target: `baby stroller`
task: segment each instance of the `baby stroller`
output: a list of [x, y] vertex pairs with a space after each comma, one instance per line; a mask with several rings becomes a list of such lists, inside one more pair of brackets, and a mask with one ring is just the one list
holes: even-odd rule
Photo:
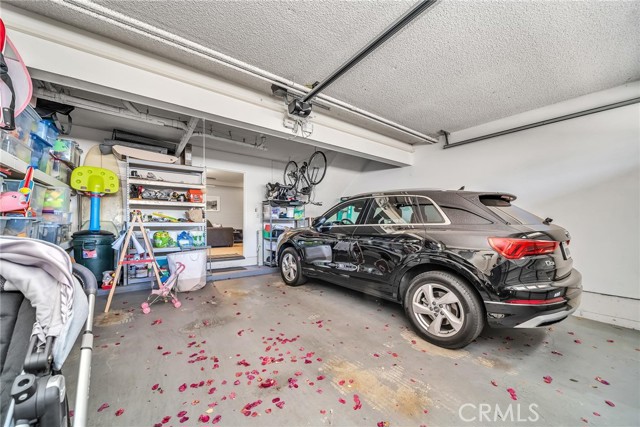
[[87, 421], [87, 406], [89, 394], [90, 367], [93, 343], [92, 322], [97, 285], [94, 275], [84, 267], [72, 264], [68, 255], [60, 247], [43, 241], [16, 237], [0, 237], [0, 321], [1, 423], [4, 427], [31, 425], [46, 427], [67, 427], [71, 425], [64, 377], [61, 371], [63, 365], [84, 325], [85, 329], [82, 340], [73, 426], [85, 426]]
[[159, 289], [153, 290], [147, 299], [148, 300], [140, 305], [144, 314], [148, 314], [151, 310], [150, 306], [162, 298], [166, 302], [170, 298], [175, 308], [180, 308], [182, 303], [178, 300], [177, 293], [177, 289], [174, 293], [174, 288], [177, 282], [179, 276], [185, 268], [184, 263], [177, 262], [175, 270], [165, 282], [159, 284]]

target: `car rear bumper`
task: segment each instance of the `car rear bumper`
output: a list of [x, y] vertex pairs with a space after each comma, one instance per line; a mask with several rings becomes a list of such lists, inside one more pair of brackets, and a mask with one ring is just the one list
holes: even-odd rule
[[529, 328], [546, 326], [563, 320], [573, 313], [579, 307], [582, 291], [582, 276], [577, 270], [573, 269], [570, 275], [565, 279], [555, 282], [553, 285], [559, 288], [567, 288], [564, 297], [566, 301], [544, 305], [511, 304], [503, 302], [485, 301], [488, 323], [491, 327], [504, 328]]

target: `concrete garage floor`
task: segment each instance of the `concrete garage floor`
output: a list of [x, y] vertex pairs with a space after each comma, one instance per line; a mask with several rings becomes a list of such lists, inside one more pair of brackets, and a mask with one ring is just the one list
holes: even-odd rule
[[[485, 330], [475, 343], [460, 351], [444, 350], [424, 342], [411, 331], [401, 307], [315, 280], [297, 288], [286, 287], [276, 274], [217, 282], [199, 291], [181, 295], [183, 305], [179, 310], [164, 302], [153, 305], [150, 315], [143, 315], [138, 307], [148, 294], [143, 292], [116, 294], [111, 313], [103, 315], [105, 297], [98, 300], [88, 426], [191, 426], [196, 425], [245, 426], [377, 426], [549, 425], [640, 426], [640, 333], [574, 317], [555, 326], [533, 330]], [[73, 406], [78, 357], [75, 351], [65, 367]]]

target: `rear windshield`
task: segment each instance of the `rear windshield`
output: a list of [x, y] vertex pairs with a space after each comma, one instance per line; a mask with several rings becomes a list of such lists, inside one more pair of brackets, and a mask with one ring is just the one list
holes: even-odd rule
[[496, 214], [506, 222], [512, 224], [521, 224], [526, 225], [539, 224], [543, 222], [543, 219], [514, 205], [507, 206], [487, 206], [487, 208]]

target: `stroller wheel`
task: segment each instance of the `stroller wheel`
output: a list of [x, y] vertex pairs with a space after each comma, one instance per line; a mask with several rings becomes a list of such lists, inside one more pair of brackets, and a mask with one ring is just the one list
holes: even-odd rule
[[141, 308], [144, 309], [149, 307], [149, 306], [148, 302], [145, 302], [141, 304]]
[[182, 304], [181, 303], [180, 301], [176, 300], [175, 301], [174, 299], [173, 304], [175, 308], [180, 308]]
[[152, 311], [151, 310], [149, 306], [145, 306], [147, 307], [143, 307], [142, 310], [144, 314], [148, 314]]

